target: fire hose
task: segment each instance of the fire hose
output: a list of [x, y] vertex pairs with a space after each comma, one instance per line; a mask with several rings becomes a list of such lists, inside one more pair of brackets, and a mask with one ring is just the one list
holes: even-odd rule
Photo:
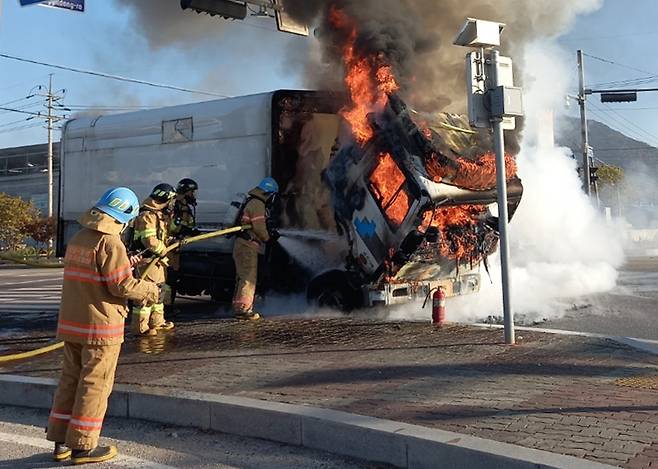
[[[165, 255], [188, 244], [239, 232], [250, 229], [252, 225], [244, 225], [242, 226], [237, 226], [226, 229], [211, 232], [183, 239], [167, 247], [161, 256], [154, 259], [150, 262], [144, 271], [141, 276], [144, 278], [155, 266], [162, 258]], [[20, 353], [0, 356], [0, 363], [3, 363], [26, 358], [30, 358], [34, 356], [47, 353], [63, 347], [64, 342], [58, 342], [48, 346]]]

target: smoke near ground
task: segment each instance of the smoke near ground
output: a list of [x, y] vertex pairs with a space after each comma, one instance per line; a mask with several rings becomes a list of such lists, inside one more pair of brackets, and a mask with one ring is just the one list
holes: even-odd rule
[[[511, 279], [512, 303], [518, 319], [529, 321], [560, 317], [579, 303], [574, 297], [610, 290], [616, 285], [617, 269], [623, 261], [622, 240], [617, 226], [608, 224], [600, 213], [596, 211], [581, 189], [581, 182], [576, 171], [576, 161], [571, 158], [569, 149], [552, 146], [546, 134], [550, 127], [550, 111], [561, 111], [567, 90], [571, 69], [564, 54], [549, 44], [536, 42], [526, 47], [525, 62], [525, 102], [527, 119], [520, 153], [517, 158], [519, 173], [524, 185], [524, 194], [520, 205], [510, 225]], [[500, 261], [497, 255], [491, 257], [491, 281], [482, 268], [482, 287], [480, 293], [448, 300], [448, 320], [455, 321], [483, 320], [491, 316], [502, 317], [502, 300], [500, 272]], [[415, 307], [393, 311], [392, 318], [406, 317], [428, 319], [430, 313]]]

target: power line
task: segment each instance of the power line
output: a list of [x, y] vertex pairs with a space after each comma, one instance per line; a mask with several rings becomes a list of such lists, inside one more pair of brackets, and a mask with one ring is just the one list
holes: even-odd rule
[[[603, 110], [599, 108], [592, 103], [590, 103], [592, 112], [596, 115], [603, 121], [605, 121], [609, 118], [616, 122], [616, 124], [626, 130], [620, 132], [622, 133], [626, 133], [636, 139], [643, 140], [651, 139], [651, 146], [658, 147], [658, 143], [656, 143], [655, 136], [647, 131], [638, 126], [627, 119], [620, 115], [618, 117], [614, 114], [600, 114]], [[640, 132], [632, 127], [638, 128], [641, 132]], [[629, 122], [633, 126], [629, 125]], [[623, 121], [620, 117], [624, 119]]]
[[614, 65], [643, 73], [652, 76], [657, 76], [656, 72], [650, 72], [630, 66], [626, 65], [607, 59], [595, 56], [583, 52], [583, 55], [602, 62]]
[[154, 87], [190, 93], [206, 95], [226, 98], [230, 96], [212, 92], [185, 88], [172, 85], [155, 83], [123, 76], [109, 74], [107, 73], [88, 70], [42, 62], [31, 59], [23, 58], [6, 54], [0, 53], [0, 57], [17, 61], [35, 64], [58, 69], [105, 78], [144, 85]]
[[20, 113], [37, 116], [43, 116], [43, 114], [26, 111], [18, 109], [8, 108], [4, 107], [0, 107], [0, 110], [2, 110]]

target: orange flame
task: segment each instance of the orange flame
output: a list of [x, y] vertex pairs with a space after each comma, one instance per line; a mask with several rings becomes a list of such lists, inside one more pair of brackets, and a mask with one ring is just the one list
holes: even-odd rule
[[430, 226], [438, 228], [441, 234], [439, 245], [440, 254], [447, 258], [460, 259], [469, 258], [474, 260], [478, 257], [477, 246], [478, 240], [474, 229], [478, 222], [478, 217], [485, 213], [487, 209], [484, 205], [463, 205], [457, 206], [440, 208], [428, 211], [424, 214], [424, 219], [420, 229], [425, 232]]
[[389, 153], [380, 153], [378, 163], [370, 177], [371, 187], [374, 193], [390, 222], [397, 227], [402, 224], [408, 212], [410, 204], [409, 197], [404, 187], [405, 177], [400, 169]]
[[357, 29], [352, 19], [347, 16], [344, 11], [332, 6], [329, 13], [329, 22], [334, 28], [347, 32], [347, 41], [343, 48], [343, 60], [345, 68], [345, 82], [351, 98], [351, 104], [342, 109], [340, 113], [346, 121], [350, 124], [354, 138], [362, 146], [373, 137], [373, 131], [367, 118], [368, 114], [382, 109], [386, 103], [388, 94], [396, 92], [399, 88], [392, 69], [381, 55], [373, 57], [364, 57], [359, 55], [355, 49], [355, 45], [357, 37]]

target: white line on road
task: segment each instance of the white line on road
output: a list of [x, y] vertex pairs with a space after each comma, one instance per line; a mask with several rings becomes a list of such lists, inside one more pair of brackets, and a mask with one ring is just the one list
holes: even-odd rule
[[[108, 462], [112, 466], [130, 468], [159, 469], [175, 469], [174, 467], [157, 463], [126, 455], [121, 454], [116, 458]], [[0, 432], [0, 441], [30, 446], [49, 450], [53, 450], [53, 443], [49, 442], [44, 439], [35, 438], [16, 434], [12, 434]], [[50, 466], [59, 468], [60, 466]], [[41, 468], [44, 466], [38, 466]]]
[[30, 284], [36, 283], [47, 282], [54, 283], [58, 281], [58, 279], [49, 278], [47, 279], [37, 279], [33, 280], [16, 282], [12, 282], [2, 283], [2, 287], [10, 287], [15, 285]]

